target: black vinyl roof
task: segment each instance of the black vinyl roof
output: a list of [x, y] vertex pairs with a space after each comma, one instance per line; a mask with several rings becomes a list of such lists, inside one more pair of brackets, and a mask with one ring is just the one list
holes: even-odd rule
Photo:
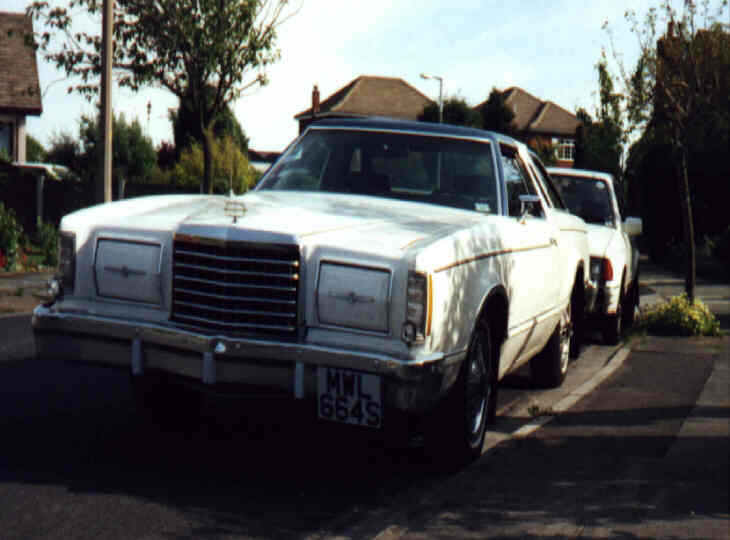
[[371, 117], [362, 119], [356, 118], [342, 118], [324, 119], [313, 122], [308, 129], [327, 128], [376, 129], [418, 132], [444, 136], [478, 138], [486, 140], [494, 140], [514, 144], [519, 143], [515, 139], [495, 132], [474, 128], [441, 123], [423, 122], [386, 118]]

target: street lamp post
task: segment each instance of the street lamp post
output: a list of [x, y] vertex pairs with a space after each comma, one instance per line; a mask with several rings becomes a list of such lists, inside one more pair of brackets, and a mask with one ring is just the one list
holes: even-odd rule
[[433, 79], [439, 81], [439, 99], [438, 103], [439, 107], [439, 123], [443, 123], [443, 81], [442, 77], [433, 75], [427, 75], [421, 72], [420, 77], [426, 80]]

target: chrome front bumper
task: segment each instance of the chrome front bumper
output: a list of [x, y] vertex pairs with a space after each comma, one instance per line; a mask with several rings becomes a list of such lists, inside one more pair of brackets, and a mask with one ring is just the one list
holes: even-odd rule
[[39, 306], [33, 311], [32, 322], [37, 354], [40, 358], [66, 359], [77, 362], [105, 365], [128, 369], [134, 376], [141, 376], [147, 371], [161, 371], [203, 383], [212, 389], [221, 384], [243, 385], [267, 389], [299, 399], [317, 398], [317, 366], [326, 366], [356, 370], [381, 375], [386, 405], [408, 412], [426, 412], [442, 399], [456, 379], [466, 351], [446, 355], [438, 353], [408, 361], [374, 353], [306, 344], [208, 335], [161, 325], [82, 314], [56, 312], [45, 306]]

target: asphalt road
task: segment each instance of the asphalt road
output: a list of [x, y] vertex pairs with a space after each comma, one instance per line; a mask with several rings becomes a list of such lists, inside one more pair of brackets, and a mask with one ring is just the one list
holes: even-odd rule
[[[0, 316], [0, 529], [2, 538], [283, 538], [325, 534], [407, 492], [434, 489], [449, 476], [416, 452], [384, 445], [382, 439], [334, 425], [321, 425], [290, 403], [210, 401], [200, 418], [193, 422], [158, 422], [141, 420], [135, 409], [127, 373], [103, 368], [35, 360], [28, 316]], [[563, 389], [539, 392], [530, 388], [526, 371], [506, 378], [500, 389], [500, 421], [489, 436], [498, 438], [531, 420], [526, 410], [546, 409], [601, 369], [616, 349], [591, 343], [573, 366]]]

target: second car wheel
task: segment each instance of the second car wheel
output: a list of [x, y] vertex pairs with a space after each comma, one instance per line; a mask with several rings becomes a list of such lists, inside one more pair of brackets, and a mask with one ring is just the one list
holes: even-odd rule
[[619, 342], [623, 328], [624, 315], [623, 312], [625, 301], [625, 296], [623, 292], [624, 288], [624, 278], [622, 278], [621, 284], [619, 290], [619, 297], [615, 314], [607, 315], [603, 323], [603, 327], [602, 332], [604, 343], [608, 345], [615, 345]]
[[568, 304], [562, 313], [559, 322], [543, 350], [530, 360], [530, 373], [532, 381], [535, 386], [551, 388], [560, 386], [567, 375], [570, 354], [572, 330], [571, 311], [571, 303]]

